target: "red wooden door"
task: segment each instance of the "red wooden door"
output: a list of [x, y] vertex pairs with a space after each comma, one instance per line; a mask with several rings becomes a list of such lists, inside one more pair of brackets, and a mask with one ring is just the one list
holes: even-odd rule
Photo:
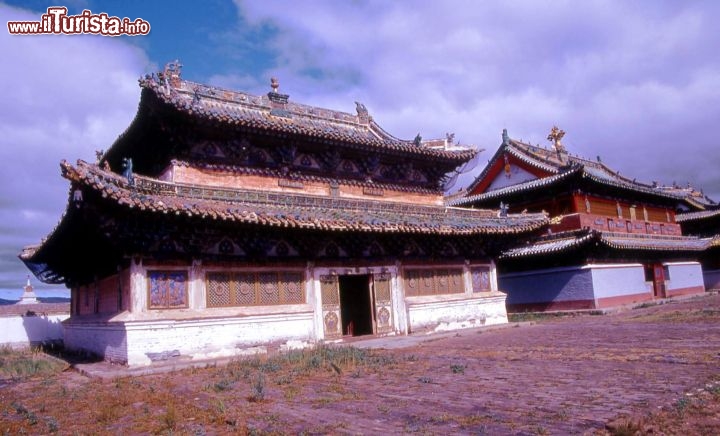
[[654, 293], [655, 297], [662, 298], [666, 298], [665, 285], [663, 264], [655, 264], [653, 267], [653, 273]]

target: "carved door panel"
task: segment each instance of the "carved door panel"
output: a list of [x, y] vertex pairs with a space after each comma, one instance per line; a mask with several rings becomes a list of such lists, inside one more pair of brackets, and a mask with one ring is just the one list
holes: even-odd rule
[[392, 314], [391, 276], [387, 273], [373, 275], [373, 284], [375, 307], [376, 334], [392, 333], [394, 329]]
[[323, 317], [324, 339], [338, 339], [342, 337], [339, 290], [338, 279], [337, 275], [322, 275], [320, 278], [321, 289], [322, 319]]

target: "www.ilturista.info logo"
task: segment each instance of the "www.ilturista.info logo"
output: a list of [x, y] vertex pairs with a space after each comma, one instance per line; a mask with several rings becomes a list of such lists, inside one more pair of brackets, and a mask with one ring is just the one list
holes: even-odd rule
[[42, 15], [40, 21], [8, 21], [7, 26], [10, 34], [27, 35], [54, 34], [98, 34], [106, 36], [113, 36], [128, 35], [132, 36], [149, 34], [151, 28], [150, 23], [140, 18], [131, 21], [127, 18], [111, 17], [106, 13], [94, 14], [89, 10], [84, 10], [81, 14], [68, 16], [66, 7], [55, 6], [47, 8], [47, 13]]

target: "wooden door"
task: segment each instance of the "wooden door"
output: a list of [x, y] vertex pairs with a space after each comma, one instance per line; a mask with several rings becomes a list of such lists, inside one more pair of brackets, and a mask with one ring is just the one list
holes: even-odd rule
[[340, 307], [340, 302], [338, 280], [337, 275], [324, 275], [320, 276], [322, 313], [324, 333], [324, 339], [338, 339], [342, 337], [342, 333]]
[[653, 267], [653, 273], [654, 293], [655, 297], [662, 298], [666, 298], [665, 282], [663, 264], [655, 264]]
[[392, 313], [391, 275], [389, 273], [373, 274], [373, 295], [375, 311], [374, 316], [376, 328], [376, 334], [383, 334], [392, 333], [394, 329]]

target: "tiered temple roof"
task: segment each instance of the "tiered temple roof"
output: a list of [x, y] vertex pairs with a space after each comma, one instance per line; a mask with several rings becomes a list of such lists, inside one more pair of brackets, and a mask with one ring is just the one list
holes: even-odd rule
[[[551, 150], [514, 140], [509, 138], [497, 151], [483, 171], [467, 189], [469, 195], [451, 200], [449, 204], [454, 206], [494, 202], [501, 198], [506, 199], [516, 195], [546, 191], [551, 188], [564, 186], [568, 183], [590, 185], [599, 190], [613, 190], [622, 192], [629, 196], [654, 199], [653, 201], [671, 204], [681, 202], [689, 203], [694, 211], [704, 206], [698, 202], [691, 202], [687, 192], [663, 189], [655, 184], [648, 184], [622, 176], [599, 160], [591, 160], [570, 154], [564, 151]], [[511, 156], [529, 167], [537, 169], [542, 176], [512, 185], [473, 194], [503, 162], [505, 155]]]
[[[289, 96], [278, 92], [278, 83], [274, 81], [272, 90], [265, 95], [254, 95], [180, 79], [180, 66], [171, 63], [161, 74], [145, 76], [139, 81], [143, 91], [135, 120], [101, 158], [119, 172], [123, 158], [132, 157], [135, 171], [152, 177], [161, 174], [173, 160], [184, 163], [190, 160], [199, 166], [218, 165], [226, 169], [246, 169], [250, 167], [297, 177], [312, 175], [325, 178], [371, 180], [376, 183], [394, 183], [400, 186], [429, 189], [441, 192], [444, 176], [472, 157], [478, 152], [471, 148], [450, 144], [448, 139], [437, 141], [423, 141], [419, 136], [413, 140], [401, 140], [389, 134], [374, 121], [363, 104], [356, 102], [356, 114], [310, 106], [289, 101]], [[354, 162], [343, 167], [345, 160]]]
[[518, 214], [501, 217], [497, 211], [464, 209], [440, 206], [427, 206], [366, 200], [348, 199], [281, 193], [271, 193], [240, 189], [231, 189], [166, 182], [146, 177], [135, 176], [133, 186], [123, 177], [110, 171], [105, 171], [98, 166], [80, 161], [74, 166], [64, 161], [61, 165], [63, 176], [72, 182], [76, 188], [87, 188], [124, 207], [164, 214], [177, 214], [263, 226], [338, 231], [361, 231], [365, 232], [439, 234], [513, 234], [532, 231], [548, 223], [545, 214]]
[[[548, 221], [546, 214], [512, 214], [502, 217], [498, 211], [464, 209], [441, 206], [428, 206], [398, 203], [255, 191], [173, 183], [136, 175], [131, 185], [125, 177], [79, 160], [76, 166], [63, 161], [61, 165], [63, 176], [72, 182], [68, 211], [59, 225], [41, 245], [24, 248], [20, 257], [41, 280], [48, 282], [65, 282], [68, 274], [59, 271], [71, 268], [61, 254], [75, 244], [110, 244], [114, 246], [127, 236], [118, 231], [113, 242], [98, 242], [106, 236], [87, 233], [82, 229], [83, 202], [92, 198], [104, 203], [119, 215], [143, 214], [143, 220], [152, 221], [154, 216], [160, 222], [191, 220], [212, 224], [241, 225], [253, 232], [274, 229], [339, 233], [393, 234], [464, 237], [487, 235], [506, 236], [532, 232], [547, 225]], [[99, 261], [104, 254], [83, 253], [86, 262]], [[111, 221], [113, 217], [104, 217], [104, 221]], [[76, 268], [83, 268], [79, 259]], [[75, 238], [88, 238], [82, 242]]]
[[711, 246], [714, 241], [710, 238], [704, 238], [681, 236], [648, 235], [638, 234], [603, 232], [591, 229], [580, 230], [549, 235], [539, 238], [532, 242], [506, 251], [500, 257], [504, 259], [538, 256], [554, 253], [561, 253], [580, 248], [603, 245], [607, 249], [626, 251], [654, 251], [677, 252], [702, 252]]

